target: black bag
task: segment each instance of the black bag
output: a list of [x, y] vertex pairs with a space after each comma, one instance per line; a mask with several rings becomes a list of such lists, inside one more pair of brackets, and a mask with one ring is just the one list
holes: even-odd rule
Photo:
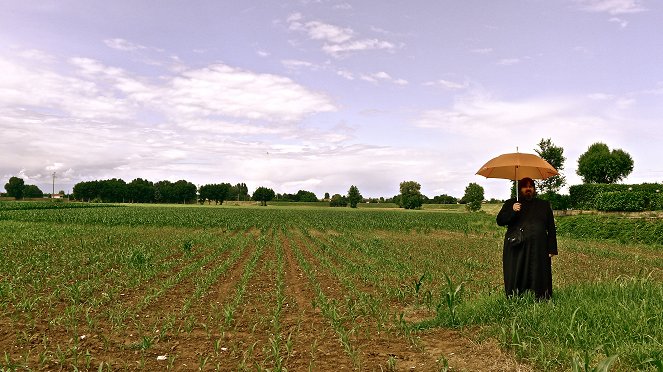
[[509, 245], [509, 246], [514, 247], [521, 246], [519, 245], [523, 244], [524, 238], [524, 231], [522, 227], [518, 227], [506, 235], [506, 240]]

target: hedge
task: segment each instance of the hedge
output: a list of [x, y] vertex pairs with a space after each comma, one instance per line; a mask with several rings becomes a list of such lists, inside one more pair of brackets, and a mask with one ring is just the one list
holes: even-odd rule
[[[569, 188], [569, 197], [570, 207], [574, 209], [589, 210], [595, 209], [602, 210], [617, 210], [622, 211], [635, 210], [663, 210], [663, 204], [660, 197], [663, 192], [663, 185], [656, 183], [644, 183], [631, 185], [619, 184], [588, 184], [574, 185]], [[620, 205], [633, 209], [614, 209]], [[606, 193], [616, 193], [609, 196], [600, 196]], [[638, 204], [644, 202], [640, 209]], [[645, 201], [639, 201], [642, 197]]]

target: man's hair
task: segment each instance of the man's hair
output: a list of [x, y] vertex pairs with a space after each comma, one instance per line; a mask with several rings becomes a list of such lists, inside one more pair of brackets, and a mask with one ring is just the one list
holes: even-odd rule
[[531, 186], [535, 188], [535, 184], [533, 180], [531, 178], [527, 177], [526, 177], [524, 178], [523, 178], [518, 181], [518, 187], [519, 189], [524, 187], [528, 185], [533, 185]]

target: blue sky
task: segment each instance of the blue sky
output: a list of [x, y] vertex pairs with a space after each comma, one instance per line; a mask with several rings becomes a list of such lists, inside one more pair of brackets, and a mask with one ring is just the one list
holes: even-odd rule
[[327, 192], [344, 194], [355, 184], [365, 197], [396, 196], [401, 181], [417, 180], [428, 197], [443, 194], [461, 197], [471, 181], [484, 186], [486, 198], [508, 198], [508, 181], [486, 179], [474, 174], [487, 160], [505, 152], [533, 152], [541, 138], [563, 147], [566, 158], [564, 170], [569, 185], [581, 183], [576, 173], [577, 159], [595, 141], [630, 153], [636, 166], [624, 183], [663, 182], [661, 159], [663, 104], [663, 11], [661, 3], [653, 0], [359, 1], [29, 1], [0, 0], [0, 184], [16, 175], [50, 193], [53, 171], [57, 190], [70, 190], [76, 182], [109, 178], [163, 180], [185, 179], [194, 183], [246, 182], [251, 192], [258, 186], [272, 187], [278, 194], [309, 190], [321, 197]]

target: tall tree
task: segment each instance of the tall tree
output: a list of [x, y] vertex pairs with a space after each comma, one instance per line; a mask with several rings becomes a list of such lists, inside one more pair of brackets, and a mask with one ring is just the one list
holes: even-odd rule
[[414, 181], [405, 181], [400, 183], [400, 206], [406, 209], [413, 209], [420, 208], [423, 203], [423, 197], [420, 191], [421, 185]]
[[603, 143], [598, 142], [591, 145], [588, 150], [579, 157], [577, 173], [582, 179], [584, 183], [604, 183], [609, 184], [618, 182], [628, 176], [633, 170], [634, 162], [629, 154], [620, 149], [615, 149], [611, 151], [607, 145]]
[[317, 202], [318, 200], [317, 196], [313, 192], [304, 190], [299, 190], [295, 196], [296, 196], [296, 201], [303, 202]]
[[127, 184], [126, 188], [127, 192], [127, 197], [129, 201], [137, 203], [149, 203], [154, 201], [155, 188], [153, 183], [149, 181], [145, 180], [141, 178], [136, 178]]
[[41, 189], [39, 189], [39, 187], [35, 185], [25, 185], [23, 192], [23, 197], [28, 198], [42, 198], [44, 194], [43, 193]]
[[363, 198], [358, 189], [355, 185], [351, 185], [348, 192], [348, 201], [350, 204], [351, 208], [356, 208], [358, 203], [363, 199]]
[[563, 155], [563, 148], [556, 146], [552, 143], [550, 138], [546, 139], [542, 139], [538, 144], [539, 148], [535, 150], [538, 155], [545, 160], [557, 170], [559, 174], [537, 182], [540, 193], [558, 193], [561, 188], [566, 184], [566, 178], [561, 172], [564, 168], [564, 163], [566, 159]]
[[335, 194], [331, 197], [330, 202], [330, 207], [346, 207], [347, 205], [347, 198], [339, 194]]
[[268, 201], [272, 200], [275, 196], [275, 192], [272, 189], [264, 187], [258, 187], [254, 192], [252, 198], [253, 200], [261, 202], [261, 206], [266, 206]]
[[9, 180], [5, 185], [5, 189], [7, 192], [7, 196], [13, 197], [17, 200], [22, 198], [23, 196], [25, 185], [24, 180], [21, 178], [13, 176]]
[[184, 180], [177, 180], [173, 185], [173, 190], [174, 194], [171, 202], [176, 203], [182, 202], [184, 204], [195, 202], [197, 197], [197, 187], [192, 183], [188, 181]]
[[466, 203], [466, 208], [470, 211], [480, 211], [481, 207], [484, 197], [484, 188], [476, 183], [471, 183], [466, 187], [463, 199]]

